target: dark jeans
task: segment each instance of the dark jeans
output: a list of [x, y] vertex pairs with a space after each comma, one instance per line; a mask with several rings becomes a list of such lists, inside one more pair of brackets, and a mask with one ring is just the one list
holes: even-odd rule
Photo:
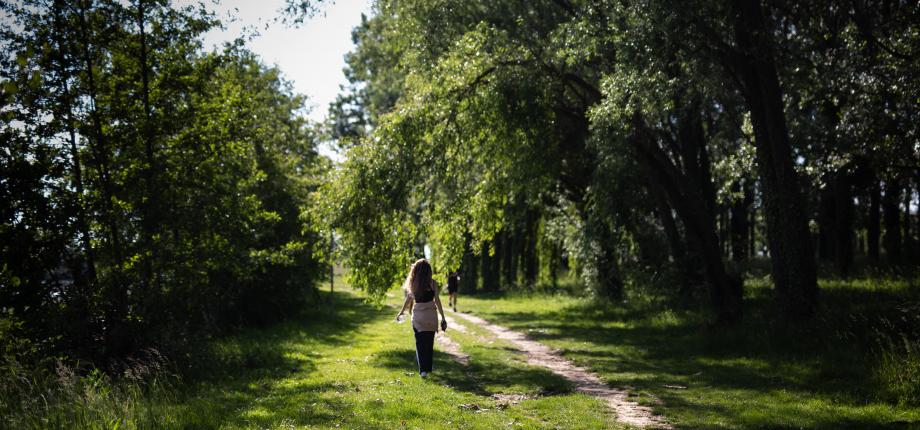
[[416, 342], [416, 356], [419, 368], [419, 372], [432, 372], [433, 352], [433, 347], [435, 332], [433, 331], [418, 331], [413, 328]]

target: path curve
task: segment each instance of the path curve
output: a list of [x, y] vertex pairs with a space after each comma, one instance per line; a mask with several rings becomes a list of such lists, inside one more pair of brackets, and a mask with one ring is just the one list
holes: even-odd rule
[[657, 428], [668, 429], [672, 427], [661, 417], [653, 414], [651, 408], [640, 405], [628, 398], [629, 393], [624, 390], [613, 388], [605, 383], [594, 373], [582, 367], [577, 366], [549, 347], [539, 342], [529, 339], [523, 334], [498, 325], [493, 324], [479, 317], [467, 314], [453, 313], [458, 317], [487, 330], [500, 339], [508, 341], [524, 354], [529, 364], [544, 367], [574, 383], [577, 391], [602, 399], [617, 415], [617, 419], [623, 423], [642, 428]]

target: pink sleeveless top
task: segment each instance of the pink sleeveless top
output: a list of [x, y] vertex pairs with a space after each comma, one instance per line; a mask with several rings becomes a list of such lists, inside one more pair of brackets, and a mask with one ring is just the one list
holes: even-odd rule
[[[412, 326], [417, 331], [438, 331], [438, 313], [436, 304], [433, 298], [429, 301], [420, 303], [415, 302], [412, 309]], [[432, 290], [437, 292], [437, 286], [432, 281]]]

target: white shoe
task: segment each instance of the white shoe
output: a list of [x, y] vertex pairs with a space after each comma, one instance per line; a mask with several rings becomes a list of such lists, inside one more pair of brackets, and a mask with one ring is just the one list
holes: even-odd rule
[[420, 376], [423, 378], [427, 378], [428, 374], [428, 372], [423, 372], [425, 371], [421, 372], [420, 371]]

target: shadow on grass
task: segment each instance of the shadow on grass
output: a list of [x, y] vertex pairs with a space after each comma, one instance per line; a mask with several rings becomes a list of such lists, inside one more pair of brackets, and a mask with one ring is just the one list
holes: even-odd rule
[[[448, 354], [435, 350], [433, 371], [429, 378], [434, 382], [448, 386], [454, 389], [482, 396], [490, 396], [496, 393], [504, 393], [508, 390], [543, 395], [570, 393], [572, 386], [568, 381], [546, 369], [522, 366], [516, 363], [514, 365], [494, 359], [488, 354], [473, 354], [469, 366], [463, 366]], [[414, 349], [400, 349], [398, 350], [389, 350], [378, 353], [371, 359], [374, 365], [390, 369], [404, 369], [408, 372], [418, 372]], [[503, 389], [491, 390], [498, 387]]]
[[[300, 317], [263, 328], [246, 330], [237, 335], [212, 342], [196, 361], [201, 367], [194, 369], [193, 382], [181, 396], [188, 408], [185, 428], [213, 428], [214, 424], [244, 426], [270, 427], [282, 422], [293, 425], [315, 425], [332, 423], [351, 412], [349, 404], [323, 395], [339, 388], [334, 383], [316, 384], [279, 383], [297, 374], [307, 375], [315, 371], [317, 355], [308, 348], [311, 344], [334, 345], [348, 345], [353, 334], [388, 310], [377, 309], [351, 294], [339, 292], [334, 294], [334, 307], [328, 304], [329, 292], [323, 295], [327, 300], [305, 311]], [[196, 426], [196, 416], [203, 417]]]
[[[665, 415], [681, 417], [710, 416], [712, 420], [696, 419], [693, 428], [759, 427], [776, 428], [806, 426], [810, 428], [905, 428], [918, 425], [919, 410], [906, 414], [858, 409], [880, 401], [873, 367], [877, 360], [879, 332], [916, 334], [918, 318], [891, 321], [905, 303], [917, 303], [918, 291], [910, 288], [885, 290], [871, 285], [867, 288], [835, 285], [822, 289], [822, 306], [815, 320], [799, 324], [785, 323], [779, 316], [771, 289], [763, 287], [748, 289], [745, 321], [736, 328], [706, 329], [704, 315], [697, 311], [640, 305], [583, 304], [552, 311], [532, 312], [489, 312], [488, 318], [537, 340], [567, 342], [565, 355], [612, 379], [612, 385], [633, 387], [661, 398]], [[501, 295], [477, 295], [480, 300], [501, 299]], [[688, 387], [672, 389], [664, 385]]]

